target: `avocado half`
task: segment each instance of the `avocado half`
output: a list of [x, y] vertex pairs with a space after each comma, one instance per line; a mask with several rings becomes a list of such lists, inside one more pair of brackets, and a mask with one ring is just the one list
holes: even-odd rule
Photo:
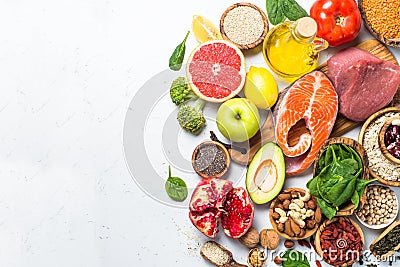
[[257, 152], [249, 165], [246, 176], [246, 187], [253, 202], [257, 204], [263, 204], [268, 202], [275, 198], [280, 192], [283, 186], [285, 179], [286, 170], [283, 152], [279, 146], [272, 142], [269, 142], [262, 146]]

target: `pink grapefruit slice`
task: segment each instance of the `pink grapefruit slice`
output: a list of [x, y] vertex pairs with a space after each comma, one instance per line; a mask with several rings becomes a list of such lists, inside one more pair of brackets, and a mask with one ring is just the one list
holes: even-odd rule
[[212, 40], [201, 44], [193, 50], [188, 60], [186, 68], [187, 78], [192, 89], [197, 96], [205, 101], [214, 102], [223, 102], [237, 95], [242, 89], [244, 85], [246, 75], [244, 54], [232, 43], [224, 40]]

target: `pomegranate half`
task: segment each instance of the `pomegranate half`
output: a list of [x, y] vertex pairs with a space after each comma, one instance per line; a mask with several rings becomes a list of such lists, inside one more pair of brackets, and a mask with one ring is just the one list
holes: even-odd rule
[[220, 221], [225, 234], [232, 238], [238, 238], [244, 235], [252, 225], [254, 214], [254, 207], [245, 188], [238, 187], [233, 189], [232, 182], [226, 180], [215, 178], [210, 178], [200, 181], [193, 193], [189, 206], [189, 217], [195, 227], [206, 236], [211, 238], [215, 238], [218, 232], [218, 228]]

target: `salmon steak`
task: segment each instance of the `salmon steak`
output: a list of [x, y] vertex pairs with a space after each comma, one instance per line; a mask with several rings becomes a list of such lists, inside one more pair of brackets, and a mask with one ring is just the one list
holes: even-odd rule
[[[296, 81], [287, 89], [282, 94], [274, 110], [275, 134], [278, 144], [285, 155], [286, 173], [289, 177], [301, 173], [311, 166], [316, 157], [319, 150], [323, 144], [329, 137], [335, 122], [338, 110], [338, 97], [334, 87], [330, 81], [324, 73], [320, 71], [314, 71], [300, 78]], [[304, 120], [307, 129], [302, 132], [297, 143], [291, 146], [289, 144], [289, 132], [300, 120]]]

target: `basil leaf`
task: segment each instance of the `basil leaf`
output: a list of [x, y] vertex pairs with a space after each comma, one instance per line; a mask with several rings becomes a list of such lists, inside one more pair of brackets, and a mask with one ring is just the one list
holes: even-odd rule
[[172, 177], [171, 174], [171, 170], [169, 165], [169, 176], [165, 184], [165, 189], [169, 197], [174, 200], [179, 201], [183, 201], [187, 198], [188, 192], [186, 184], [181, 178], [177, 177]]
[[284, 14], [289, 20], [294, 21], [298, 20], [300, 18], [308, 16], [308, 15], [307, 11], [303, 8], [294, 0], [280, 0], [279, 5]]
[[296, 250], [287, 250], [282, 257], [282, 263], [283, 267], [310, 267], [310, 265], [306, 256], [300, 252]]
[[280, 0], [266, 0], [266, 8], [268, 16], [268, 18], [271, 23], [271, 24], [276, 25], [285, 21], [286, 18], [283, 12], [280, 8], [279, 1], [282, 1]]

